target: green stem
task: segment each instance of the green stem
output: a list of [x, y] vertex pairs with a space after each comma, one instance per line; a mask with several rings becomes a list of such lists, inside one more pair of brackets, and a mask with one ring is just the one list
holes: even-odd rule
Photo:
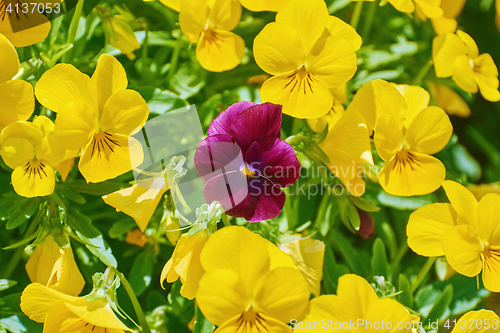
[[286, 198], [284, 208], [288, 226], [289, 230], [293, 230], [295, 226], [294, 224], [293, 217], [293, 212], [290, 193], [289, 188], [285, 188], [284, 193], [285, 191]]
[[[16, 251], [9, 262], [9, 263], [3, 275], [3, 279], [8, 279], [14, 271], [16, 268], [21, 258], [25, 248], [24, 246], [20, 246]], [[40, 209], [37, 214], [28, 228], [24, 236], [24, 238], [31, 236], [35, 231], [39, 224], [39, 219], [41, 214]]]
[[171, 63], [167, 76], [167, 84], [170, 85], [171, 81], [172, 78], [175, 73], [176, 72], [182, 46], [182, 35], [180, 35], [177, 39], [175, 47], [172, 55], [170, 65]]
[[354, 12], [351, 18], [350, 24], [354, 29], [358, 29], [357, 28], [359, 21], [364, 1], [358, 1], [356, 4], [354, 11]]
[[399, 249], [399, 250], [396, 256], [392, 262], [388, 273], [388, 277], [390, 282], [392, 281], [392, 278], [394, 274], [402, 259], [406, 253], [408, 249], [408, 245], [406, 241], [405, 241]]
[[326, 211], [326, 209], [328, 206], [330, 195], [329, 196], [329, 192], [328, 188], [326, 192], [323, 196], [319, 207], [318, 213], [315, 220], [314, 226], [318, 229], [320, 224], [324, 218]]
[[137, 298], [134, 292], [132, 287], [128, 281], [122, 273], [118, 271], [115, 267], [111, 267], [115, 274], [119, 276], [120, 280], [126, 291], [131, 301], [136, 314], [140, 325], [143, 333], [151, 333], [144, 314]]
[[433, 265], [437, 257], [430, 257], [427, 261], [426, 263], [421, 269], [416, 278], [412, 281], [411, 288], [411, 292], [414, 293], [423, 281]]
[[413, 85], [420, 85], [423, 80], [432, 66], [433, 64], [433, 62], [432, 57], [421, 69], [417, 75], [413, 83]]
[[373, 24], [379, 3], [378, 2], [374, 2], [366, 5], [370, 6], [369, 7], [362, 34], [363, 42], [365, 43], [369, 38], [369, 37]]
[[[67, 40], [67, 44], [73, 44], [76, 38], [76, 36], [84, 3], [84, 0], [79, 0], [76, 6], [74, 14], [72, 18], [68, 34]], [[66, 63], [70, 58], [71, 60], [71, 54], [74, 52], [69, 51], [63, 55], [63, 62]]]

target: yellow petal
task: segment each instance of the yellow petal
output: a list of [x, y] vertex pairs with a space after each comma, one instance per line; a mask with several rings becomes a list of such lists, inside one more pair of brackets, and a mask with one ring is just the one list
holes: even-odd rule
[[[183, 285], [181, 288], [181, 295], [186, 298], [193, 299], [196, 295], [200, 279], [204, 275], [204, 270], [200, 261], [201, 252], [204, 248], [208, 239], [208, 231], [205, 229], [192, 236], [185, 234], [182, 235], [176, 247], [172, 256], [173, 261], [172, 266], [176, 273], [180, 278]], [[172, 273], [167, 274], [167, 281], [170, 282], [176, 276]]]
[[375, 146], [380, 157], [385, 161], [389, 161], [400, 151], [403, 144], [403, 126], [401, 119], [391, 116], [387, 115], [383, 115], [378, 118], [375, 128], [375, 137], [374, 135]]
[[476, 75], [476, 79], [481, 93], [485, 99], [492, 102], [496, 102], [500, 100], [500, 93], [498, 90], [499, 85], [498, 74], [498, 70], [492, 58], [489, 54], [483, 54], [474, 59], [474, 70]]
[[251, 11], [259, 12], [262, 11], [271, 11], [275, 12], [279, 11], [282, 7], [290, 1], [291, 0], [240, 0], [240, 3], [247, 9]]
[[98, 130], [98, 122], [97, 115], [93, 109], [87, 105], [82, 103], [69, 103], [61, 106], [61, 107], [55, 122], [55, 136], [64, 144], [65, 148], [72, 150], [79, 150], [85, 147], [89, 143], [92, 138], [92, 134]]
[[179, 13], [179, 23], [182, 31], [189, 41], [193, 43], [197, 42], [202, 32], [206, 29], [208, 18], [208, 7], [206, 1], [192, 0], [183, 0], [181, 4], [181, 9]]
[[127, 21], [118, 18], [115, 16], [111, 20], [111, 24], [117, 40], [111, 38], [109, 42], [111, 45], [119, 50], [124, 54], [133, 58], [136, 56], [131, 52], [140, 48], [141, 46], [138, 41], [134, 34], [134, 32], [129, 26]]
[[457, 217], [455, 212], [450, 204], [440, 203], [436, 203], [421, 207], [410, 215], [409, 221], [407, 225], [408, 246], [416, 253], [423, 256], [432, 257], [443, 256], [444, 254], [442, 247], [442, 240], [444, 233], [454, 226], [455, 226]]
[[401, 94], [404, 98], [406, 102], [408, 109], [406, 118], [408, 123], [422, 110], [428, 106], [430, 101], [430, 96], [428, 92], [423, 88], [418, 86], [406, 85], [397, 85], [396, 87]]
[[359, 50], [362, 44], [362, 39], [361, 37], [352, 26], [337, 17], [329, 15], [326, 28], [330, 35], [348, 40], [356, 51]]
[[0, 84], [10, 80], [18, 73], [20, 65], [17, 53], [14, 47], [6, 37], [2, 35], [0, 29], [0, 62], [1, 66], [0, 77]]
[[33, 252], [26, 264], [25, 268], [31, 282], [37, 282], [44, 285], [48, 283], [51, 276], [53, 266], [61, 256], [60, 248], [50, 234], [42, 243], [35, 247]]
[[[268, 241], [244, 227], [236, 226], [224, 228], [214, 233], [208, 240], [201, 254], [201, 263], [205, 271], [209, 272], [218, 269], [227, 269], [232, 270], [241, 276], [245, 283], [250, 293], [252, 293], [255, 287], [270, 269], [270, 256], [268, 252]], [[232, 253], [230, 255], [220, 257], [219, 253]]]
[[245, 50], [245, 44], [243, 39], [239, 36], [231, 32], [223, 30], [207, 30], [202, 33], [196, 49], [197, 58], [203, 68], [210, 71], [219, 72], [230, 70], [239, 65], [244, 56]]
[[120, 190], [109, 194], [102, 197], [105, 203], [130, 216], [134, 219], [142, 232], [144, 232], [160, 201], [164, 193], [168, 190], [168, 186], [163, 178], [163, 184], [160, 184], [162, 178], [158, 178], [157, 180], [135, 184], [131, 187]]
[[482, 266], [481, 254], [483, 250], [483, 247], [477, 233], [469, 225], [457, 225], [446, 232], [443, 236], [443, 250], [447, 260], [451, 267], [459, 273], [466, 276], [471, 277], [478, 275], [481, 272]]
[[445, 17], [449, 18], [453, 18], [453, 19], [459, 16], [466, 2], [466, 0], [441, 0], [441, 5], [439, 6], [443, 9], [444, 15]]
[[349, 111], [351, 110], [359, 112], [364, 118], [369, 129], [372, 130], [375, 128], [377, 117], [384, 114], [398, 117], [402, 117], [407, 108], [405, 100], [398, 90], [392, 85], [386, 81], [378, 79], [367, 82], [357, 91], [347, 109]]
[[307, 122], [310, 129], [317, 133], [319, 133], [323, 131], [327, 125], [330, 131], [340, 119], [341, 119], [345, 112], [343, 105], [336, 101], [334, 101], [334, 105], [328, 113], [324, 116], [320, 118], [314, 119], [307, 119]]
[[440, 7], [440, 4], [441, 0], [414, 0], [418, 8], [422, 11], [425, 16], [426, 17], [431, 18], [435, 18], [443, 16], [443, 11]]
[[[75, 301], [66, 303], [65, 306], [76, 316], [85, 322], [98, 327], [108, 328], [127, 331], [132, 331], [120, 321], [108, 303], [105, 299], [91, 301], [87, 301], [82, 296]], [[47, 322], [50, 315], [52, 311], [49, 311], [47, 318]], [[55, 315], [59, 312], [53, 311]]]
[[52, 289], [56, 290], [69, 295], [75, 296], [79, 295], [85, 285], [85, 281], [75, 261], [71, 247], [60, 250], [61, 255], [54, 264], [50, 275], [50, 279], [46, 285]]
[[392, 5], [399, 11], [407, 13], [411, 13], [415, 11], [415, 5], [413, 1], [411, 0], [389, 0], [389, 2]]
[[17, 138], [9, 138], [5, 140], [2, 140], [1, 153], [3, 160], [10, 168], [14, 169], [20, 166], [23, 166], [34, 157], [34, 148], [32, 144], [27, 140], [23, 138]]
[[465, 55], [461, 55], [456, 58], [454, 63], [454, 67], [453, 80], [457, 85], [459, 87], [463, 90], [470, 93], [478, 93], [478, 86], [475, 75], [473, 67], [473, 63], [471, 59]]
[[166, 237], [168, 240], [172, 245], [176, 245], [181, 235], [180, 226], [180, 225], [177, 220], [174, 220], [171, 216], [169, 212], [165, 211], [164, 212], [164, 217], [161, 219], [166, 218]]
[[444, 110], [447, 114], [451, 115], [455, 115], [461, 117], [469, 117], [471, 113], [470, 107], [468, 105], [458, 93], [447, 85], [445, 85], [430, 83], [431, 91], [433, 96], [436, 100], [438, 106]]
[[[326, 319], [330, 324], [331, 320], [334, 324], [338, 322], [344, 322], [346, 318], [348, 323], [349, 317], [348, 313], [358, 310], [354, 307], [358, 304], [345, 304], [341, 298], [335, 295], [322, 295], [311, 300], [301, 319], [297, 318], [293, 323], [295, 327], [294, 332], [302, 332], [321, 333], [326, 331], [316, 324], [316, 328], [314, 323], [320, 323]], [[347, 298], [348, 302], [350, 301], [353, 303], [359, 300], [352, 298]], [[360, 317], [355, 314], [350, 316], [356, 321]]]
[[285, 323], [289, 323], [292, 319], [297, 318], [302, 314], [308, 303], [310, 292], [306, 281], [301, 273], [296, 269], [288, 267], [281, 267], [273, 270], [266, 275], [261, 281], [253, 297], [253, 303], [255, 310], [267, 316], [278, 320]]
[[478, 203], [473, 194], [466, 188], [462, 185], [453, 181], [446, 180], [448, 181], [444, 181], [442, 185], [450, 202], [457, 213], [458, 217], [458, 224], [467, 224], [476, 229], [477, 221], [477, 209]]
[[79, 170], [88, 182], [99, 182], [114, 178], [127, 172], [138, 166], [142, 163], [144, 157], [142, 147], [136, 139], [119, 134], [114, 134], [101, 132], [94, 135], [92, 141], [88, 144], [84, 150], [79, 163]]
[[435, 37], [433, 41], [432, 54], [436, 76], [439, 78], [451, 77], [454, 73], [454, 64], [457, 57], [461, 55], [466, 55], [467, 51], [467, 46], [461, 38], [454, 34], [447, 33]]
[[314, 45], [306, 58], [306, 69], [316, 78], [329, 88], [337, 87], [344, 84], [353, 77], [357, 69], [357, 61], [356, 54], [350, 42], [342, 38], [333, 37], [324, 37], [318, 40]]
[[493, 184], [485, 184], [471, 185], [467, 186], [467, 189], [470, 190], [477, 200], [479, 200], [487, 194], [489, 193], [493, 193], [500, 194], [500, 184], [496, 183], [491, 183]]
[[306, 74], [302, 71], [295, 71], [293, 72], [287, 72], [271, 78], [265, 82], [261, 89], [261, 97], [262, 101], [283, 105], [283, 113], [294, 117], [303, 119], [318, 118], [326, 114], [331, 108], [333, 104], [333, 97], [327, 87], [320, 81], [310, 74]]
[[31, 122], [25, 121], [17, 121], [10, 124], [2, 131], [1, 136], [1, 141], [4, 142], [10, 138], [21, 138], [29, 141], [32, 146], [35, 147], [42, 141], [43, 135], [39, 127]]
[[446, 170], [442, 162], [436, 158], [429, 155], [413, 152], [403, 151], [397, 153], [396, 156], [383, 167], [379, 175], [379, 181], [384, 190], [391, 195], [405, 196], [424, 195], [433, 192], [439, 188], [444, 180], [446, 175]]
[[291, 333], [291, 328], [285, 324], [274, 319], [261, 314], [259, 314], [259, 321], [256, 320], [256, 314], [257, 313], [253, 312], [248, 315], [248, 320], [242, 319], [245, 315], [245, 314], [235, 317], [226, 322], [217, 328], [217, 333], [237, 333], [250, 332], [249, 329], [253, 333], [267, 332], [278, 333]]
[[[48, 35], [52, 26], [46, 16], [41, 14], [37, 10], [33, 13], [29, 12], [26, 14], [16, 15], [16, 9], [13, 8], [12, 13], [8, 14], [4, 10], [3, 15], [5, 15], [0, 22], [0, 34], [2, 34], [16, 47], [23, 47], [35, 44], [45, 39]], [[55, 2], [55, 4], [60, 2]]]
[[126, 89], [117, 92], [110, 97], [106, 103], [100, 121], [100, 128], [105, 131], [112, 131], [115, 133], [129, 136], [138, 132], [144, 125], [148, 118], [149, 113], [149, 109], [145, 101], [138, 92], [132, 90]]
[[98, 116], [100, 117], [109, 98], [118, 91], [126, 89], [128, 83], [126, 73], [121, 63], [112, 56], [107, 54], [100, 55], [100, 57], [95, 70], [88, 84], [88, 92], [93, 102], [95, 107], [98, 111]]
[[79, 152], [80, 151], [74, 150], [67, 150], [62, 162], [58, 164], [55, 168], [60, 174], [63, 181], [65, 181], [71, 170], [74, 166], [75, 159]]
[[485, 195], [479, 202], [477, 207], [478, 217], [478, 221], [480, 221], [477, 226], [478, 226], [477, 232], [481, 239], [486, 241], [490, 244], [500, 244], [500, 195], [494, 193], [490, 193]]
[[460, 37], [467, 47], [467, 55], [471, 58], [473, 59], [479, 56], [479, 51], [476, 43], [472, 37], [466, 33], [460, 30], [456, 31], [456, 35]]
[[486, 249], [483, 253], [483, 271], [482, 278], [485, 288], [493, 292], [500, 292], [500, 260], [499, 262], [500, 254], [500, 247], [497, 245], [494, 249], [492, 248]]
[[180, 12], [181, 4], [184, 1], [180, 0], [160, 0], [161, 3], [170, 8], [178, 12]]
[[264, 28], [255, 39], [253, 48], [255, 60], [259, 67], [269, 74], [276, 75], [295, 70], [300, 68], [305, 61], [305, 54], [303, 50], [300, 46], [301, 41], [299, 35], [296, 30], [283, 23], [269, 23]]
[[408, 146], [410, 150], [421, 153], [428, 154], [435, 154], [443, 149], [449, 141], [453, 132], [453, 128], [448, 116], [442, 109], [438, 107], [430, 106], [418, 113], [411, 123], [405, 137], [405, 142]]
[[160, 278], [160, 284], [163, 289], [165, 289], [163, 285], [165, 280], [169, 283], [171, 283], [175, 281], [179, 278], [179, 276], [175, 271], [175, 269], [173, 269], [173, 260], [171, 257], [164, 266], [161, 273]]
[[15, 121], [29, 119], [34, 109], [35, 103], [32, 86], [28, 82], [16, 80], [0, 83], [0, 131], [9, 124]]
[[43, 323], [48, 312], [53, 305], [59, 302], [71, 302], [77, 300], [77, 297], [67, 295], [44, 286], [38, 283], [32, 283], [27, 286], [22, 293], [21, 298], [21, 310], [31, 319], [39, 323]]
[[235, 317], [242, 314], [247, 308], [251, 296], [248, 291], [244, 282], [238, 274], [232, 270], [218, 269], [204, 274], [200, 281], [198, 290], [196, 296], [197, 303], [203, 313], [209, 321], [218, 326]]
[[237, 26], [240, 21], [242, 10], [242, 8], [238, 0], [215, 0], [210, 8], [210, 12], [208, 18], [212, 28], [219, 30], [231, 31]]
[[299, 270], [301, 271], [307, 282], [309, 287], [309, 291], [316, 296], [319, 296], [320, 292], [325, 248], [325, 244], [321, 241], [307, 238], [281, 244], [280, 247], [283, 251], [292, 257], [293, 261]]
[[276, 16], [276, 22], [283, 23], [295, 29], [299, 35], [305, 53], [307, 54], [312, 47], [323, 33], [326, 27], [329, 15], [326, 4], [323, 0], [309, 0], [307, 3], [301, 0], [292, 0], [279, 11]]
[[[453, 329], [452, 333], [486, 333], [491, 330], [492, 325], [496, 320], [496, 322], [500, 321], [499, 316], [495, 312], [488, 310], [481, 310], [477, 311], [470, 311], [465, 314], [457, 321], [457, 326]], [[486, 323], [489, 323], [490, 329], [484, 328]], [[484, 327], [478, 330], [475, 328], [476, 322], [478, 327]], [[470, 330], [471, 323], [474, 325], [472, 330]]]
[[69, 103], [82, 104], [89, 102], [89, 96], [87, 92], [87, 88], [90, 78], [71, 65], [67, 64], [59, 64], [44, 73], [39, 79], [35, 88], [35, 93], [36, 97], [41, 104], [52, 111], [58, 112], [62, 105]]
[[352, 110], [351, 110], [344, 113], [328, 133], [324, 141], [319, 144], [320, 148], [326, 153], [329, 158], [338, 158], [356, 162], [362, 164], [373, 164], [369, 134], [363, 118], [360, 114]]
[[[368, 312], [368, 310], [373, 303], [378, 301], [378, 297], [373, 288], [364, 278], [353, 274], [347, 274], [340, 277], [338, 283], [337, 294], [342, 301], [350, 300], [351, 304], [355, 306], [349, 310], [354, 316], [354, 318], [364, 318]], [[346, 308], [347, 304], [341, 306]]]
[[53, 193], [55, 186], [55, 172], [53, 168], [43, 163], [43, 161], [30, 161], [25, 165], [15, 168], [11, 176], [12, 183], [13, 187], [17, 194], [26, 197], [46, 196]]
[[451, 18], [448, 18], [444, 16], [439, 17], [431, 19], [432, 25], [436, 34], [439, 35], [447, 33], [453, 33], [456, 31], [458, 24], [456, 20]]
[[398, 325], [409, 323], [413, 322], [413, 317], [404, 306], [393, 299], [385, 298], [386, 299], [381, 299], [370, 306], [366, 315], [366, 323], [384, 323], [386, 328], [391, 325], [392, 329], [375, 329], [372, 331], [384, 331], [388, 333], [412, 333], [416, 331], [409, 328], [403, 328], [405, 329], [398, 328]]

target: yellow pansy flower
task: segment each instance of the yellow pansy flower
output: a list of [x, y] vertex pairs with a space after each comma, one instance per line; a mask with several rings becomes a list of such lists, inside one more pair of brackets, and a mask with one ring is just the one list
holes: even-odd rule
[[389, 3], [395, 7], [399, 11], [405, 13], [412, 13], [416, 11], [418, 16], [422, 18], [435, 18], [443, 16], [443, 11], [440, 7], [441, 0], [389, 0]]
[[280, 244], [279, 248], [291, 257], [294, 263], [301, 272], [308, 283], [310, 293], [314, 294], [316, 297], [320, 295], [321, 284], [325, 251], [325, 246], [324, 242], [310, 238], [303, 238], [293, 241]]
[[59, 172], [63, 181], [66, 181], [67, 177], [68, 177], [69, 173], [74, 166], [75, 162], [75, 158], [78, 156], [79, 152], [78, 150], [67, 150], [64, 156], [62, 161], [60, 162], [58, 166], [55, 167], [55, 170]]
[[133, 332], [120, 321], [113, 311], [106, 298], [91, 300], [85, 299], [89, 296], [79, 297], [70, 296], [54, 290], [37, 283], [32, 283], [25, 288], [21, 296], [21, 310], [31, 319], [40, 323], [44, 323], [43, 333], [65, 332], [86, 333], [123, 333], [127, 331]]
[[135, 230], [128, 231], [125, 240], [126, 243], [143, 247], [151, 240], [151, 238], [146, 236], [141, 230], [137, 229], [133, 229]]
[[463, 186], [453, 181], [446, 181], [442, 184], [451, 203], [437, 203], [425, 206], [415, 211], [410, 217], [407, 227], [408, 244], [411, 249], [419, 255], [430, 257], [444, 256], [452, 268], [461, 274], [470, 277], [476, 276], [482, 271], [482, 277], [484, 285], [489, 291], [500, 292], [500, 230], [498, 226], [500, 222], [500, 195], [492, 193], [486, 195], [478, 202], [472, 193]]
[[435, 83], [430, 83], [430, 91], [432, 96], [435, 100], [438, 106], [444, 110], [448, 115], [453, 115], [465, 118], [470, 116], [471, 110], [467, 103], [463, 99], [458, 93], [449, 86]]
[[290, 0], [239, 0], [242, 6], [251, 11], [257, 12], [264, 11], [271, 11], [276, 12], [280, 10], [283, 6], [287, 4]]
[[164, 176], [162, 174], [160, 177], [156, 177], [144, 182], [134, 184], [133, 186], [105, 195], [102, 197], [105, 203], [126, 214], [132, 217], [136, 222], [141, 231], [144, 232], [160, 201], [164, 194], [169, 188]]
[[201, 311], [209, 321], [218, 326], [216, 333], [236, 333], [253, 332], [257, 333], [276, 332], [291, 332], [291, 328], [286, 325], [292, 319], [300, 316], [308, 304], [309, 295], [309, 288], [304, 278], [297, 268], [290, 265], [291, 258], [281, 251], [273, 244], [243, 227], [232, 226], [224, 228], [216, 232], [210, 237], [201, 254], [201, 264], [206, 272], [201, 279], [196, 296], [197, 303]]
[[[19, 7], [19, 11], [24, 11], [26, 2], [21, 2], [17, 0], [3, 0], [0, 9], [0, 35], [4, 35], [15, 47], [23, 47], [35, 44], [45, 39], [49, 34], [51, 27], [50, 21], [47, 17], [36, 10], [32, 11], [30, 6], [28, 9], [27, 13], [18, 13], [17, 4]], [[51, 5], [55, 6], [60, 5], [62, 1], [52, 1]]]
[[486, 53], [480, 55], [478, 48], [474, 40], [465, 32], [458, 30], [456, 34], [448, 33], [440, 35], [434, 38], [432, 53], [436, 75], [439, 78], [452, 77], [455, 83], [463, 90], [470, 93], [477, 93], [479, 90], [485, 99], [489, 101], [496, 102], [500, 100], [498, 73], [498, 69], [490, 55]]
[[491, 332], [498, 329], [500, 325], [500, 317], [494, 312], [490, 310], [483, 310], [485, 309], [477, 311], [470, 311], [465, 314], [459, 319], [457, 320], [454, 328], [450, 333], [486, 333]]
[[196, 56], [201, 66], [208, 71], [218, 72], [227, 71], [232, 69], [239, 65], [244, 56], [245, 50], [245, 44], [243, 39], [239, 36], [231, 32], [238, 24], [241, 17], [242, 8], [237, 0], [182, 0], [179, 15], [179, 21], [182, 32], [191, 43], [198, 43], [196, 50]]
[[130, 136], [138, 132], [147, 120], [149, 112], [148, 106], [140, 94], [135, 91], [126, 89], [128, 83], [125, 71], [121, 64], [112, 56], [105, 54], [100, 57], [95, 71], [91, 78], [79, 71], [70, 64], [59, 64], [42, 75], [35, 88], [35, 95], [42, 105], [57, 113], [56, 123], [56, 133], [59, 140], [64, 143], [68, 150], [77, 150], [81, 149], [79, 166], [79, 170], [88, 182], [99, 182], [114, 178], [127, 172], [141, 164], [143, 160], [143, 153], [141, 144], [135, 139]]
[[391, 194], [402, 196], [423, 195], [434, 191], [440, 187], [445, 178], [446, 172], [444, 165], [437, 159], [431, 156], [443, 149], [451, 137], [453, 129], [449, 118], [443, 110], [437, 107], [429, 106], [430, 96], [425, 89], [417, 86], [401, 85], [396, 85], [380, 80], [374, 80], [364, 85], [354, 97], [347, 111], [357, 111], [364, 117], [369, 128], [375, 129], [374, 139], [378, 154], [386, 163], [379, 174], [379, 181], [385, 191]]
[[0, 34], [0, 133], [9, 124], [18, 120], [27, 120], [31, 115], [34, 109], [35, 103], [32, 86], [27, 82], [19, 80], [11, 80], [19, 72], [20, 66], [18, 55], [14, 47], [4, 35]]
[[166, 279], [168, 283], [172, 283], [180, 278], [182, 285], [180, 292], [182, 296], [188, 299], [192, 299], [195, 297], [200, 279], [204, 273], [200, 260], [200, 254], [205, 244], [209, 238], [208, 230], [205, 229], [191, 236], [186, 233], [181, 236], [175, 248], [171, 258], [165, 265], [160, 276], [160, 283], [163, 288], [163, 283]]
[[457, 23], [456, 19], [460, 14], [467, 0], [441, 0], [441, 4], [440, 6], [443, 11], [443, 16], [435, 18], [431, 20], [434, 30], [436, 34], [453, 33], [457, 30]]
[[[411, 315], [402, 304], [391, 298], [379, 298], [371, 285], [362, 277], [352, 274], [340, 276], [336, 295], [322, 295], [311, 300], [303, 319], [296, 318], [292, 323], [295, 331], [317, 333], [327, 331], [334, 331], [336, 326], [338, 331], [346, 331], [354, 333], [373, 332], [389, 333], [393, 332], [404, 333], [413, 333], [412, 329], [403, 327], [406, 323], [410, 328], [419, 319]], [[328, 328], [322, 326], [326, 321]], [[396, 326], [401, 323], [401, 327]]]
[[362, 116], [354, 110], [345, 111], [341, 103], [335, 102], [335, 104], [328, 114], [321, 118], [308, 121], [309, 126], [316, 132], [321, 132], [327, 124], [329, 129], [326, 137], [319, 145], [320, 149], [328, 156], [329, 160], [323, 162], [334, 175], [341, 180], [351, 194], [355, 196], [361, 196], [365, 191], [366, 182], [361, 178], [364, 164], [373, 165], [373, 161], [371, 152], [370, 135], [369, 131]]
[[254, 54], [257, 64], [266, 72], [274, 76], [265, 82], [261, 89], [261, 99], [265, 102], [270, 102], [283, 105], [283, 113], [299, 118], [313, 119], [326, 115], [333, 105], [334, 98], [330, 89], [335, 89], [344, 85], [355, 73], [357, 68], [356, 51], [361, 45], [361, 39], [354, 29], [340, 19], [329, 15], [325, 2], [321, 0], [313, 0], [305, 2], [300, 0], [292, 0], [277, 13], [275, 22], [266, 25], [255, 39], [254, 44]]
[[11, 176], [11, 180], [14, 190], [20, 195], [26, 197], [46, 196], [54, 192], [55, 184], [55, 174], [54, 169], [60, 162], [64, 156], [65, 150], [60, 145], [53, 133], [54, 129], [54, 125], [50, 119], [44, 116], [38, 116], [33, 122], [19, 121], [10, 124], [3, 130], [0, 138], [1, 146], [1, 155], [5, 163], [14, 170]]
[[85, 281], [78, 268], [75, 262], [72, 250], [70, 246], [66, 248], [62, 248], [56, 243], [51, 235], [48, 235], [42, 243], [36, 246], [25, 267], [31, 282], [37, 282], [57, 291], [70, 295], [77, 296], [82, 290], [85, 284]]

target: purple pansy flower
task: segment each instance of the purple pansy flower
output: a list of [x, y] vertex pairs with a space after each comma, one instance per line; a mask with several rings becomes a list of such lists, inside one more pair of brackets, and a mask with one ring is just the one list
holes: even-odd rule
[[211, 124], [208, 130], [208, 137], [201, 142], [195, 154], [195, 166], [200, 176], [207, 181], [202, 192], [207, 202], [219, 201], [228, 215], [245, 218], [248, 222], [256, 222], [277, 217], [282, 210], [286, 197], [281, 189], [293, 185], [300, 175], [300, 164], [292, 147], [286, 142], [280, 139], [280, 133], [282, 118], [282, 106], [266, 103], [260, 105], [248, 102], [239, 102], [231, 106], [217, 117]]

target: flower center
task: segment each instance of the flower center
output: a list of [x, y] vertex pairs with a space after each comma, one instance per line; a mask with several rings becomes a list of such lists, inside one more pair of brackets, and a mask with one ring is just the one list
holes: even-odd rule
[[407, 167], [408, 166], [413, 170], [420, 165], [417, 158], [414, 154], [404, 149], [396, 153], [395, 160], [396, 158], [395, 163], [393, 169], [397, 172], [401, 172], [403, 168]]
[[209, 44], [213, 43], [217, 44], [221, 39], [214, 30], [207, 28], [204, 33], [204, 38], [205, 42], [209, 43]]
[[47, 173], [44, 170], [46, 166], [45, 165], [42, 161], [35, 158], [35, 159], [32, 160], [27, 162], [24, 167], [24, 174], [22, 175], [26, 176], [27, 175], [29, 180], [32, 176], [34, 177], [38, 176], [41, 180], [45, 177], [47, 177]]
[[313, 86], [314, 80], [310, 73], [306, 70], [305, 66], [304, 66], [297, 70], [296, 70], [288, 77], [290, 80], [284, 87], [284, 89], [290, 89], [290, 92], [294, 92], [295, 90], [304, 94], [309, 93], [313, 93]]
[[246, 164], [245, 162], [244, 168], [243, 166], [240, 170], [245, 176], [249, 177], [255, 175], [255, 172], [250, 169], [247, 162]]
[[469, 62], [470, 67], [473, 69], [474, 69], [474, 63], [473, 59], [470, 59]]
[[238, 327], [236, 333], [254, 332], [268, 332], [268, 329], [264, 319], [257, 311], [251, 309], [248, 311], [243, 312], [236, 322]]
[[121, 147], [117, 140], [113, 139], [113, 135], [107, 132], [100, 132], [95, 134], [91, 144], [92, 146], [91, 156], [93, 157], [96, 153], [100, 158], [101, 152], [106, 154], [110, 152], [114, 153], [116, 146]]

